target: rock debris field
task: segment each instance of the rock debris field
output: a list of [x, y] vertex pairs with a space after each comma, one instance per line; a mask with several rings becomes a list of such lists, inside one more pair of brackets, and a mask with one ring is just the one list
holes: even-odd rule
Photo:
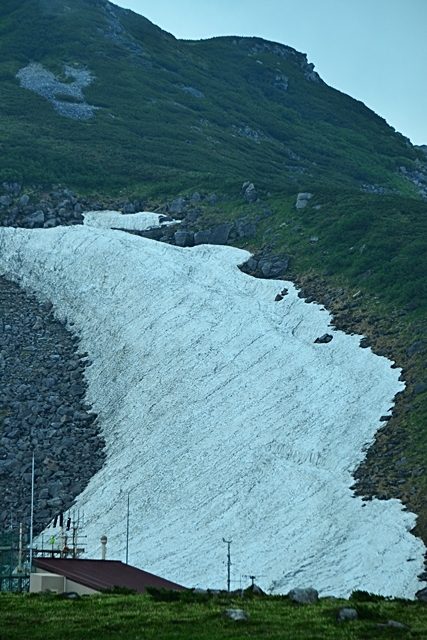
[[0, 278], [0, 417], [4, 418], [0, 435], [0, 530], [15, 530], [21, 521], [28, 530], [30, 507], [32, 452], [35, 456], [35, 530], [39, 531], [59, 512], [66, 511], [94, 474], [101, 468], [104, 458], [103, 441], [95, 422], [96, 416], [88, 411], [84, 399], [86, 385], [83, 374], [88, 361], [77, 354], [78, 343], [53, 316], [51, 303], [39, 304], [33, 296], [27, 295], [16, 285]]
[[[389, 360], [359, 347], [360, 337], [332, 330], [330, 314], [318, 304], [304, 304], [292, 283], [252, 278], [237, 268], [251, 257], [247, 252], [229, 247], [204, 245], [184, 249], [120, 231], [79, 225], [46, 229], [0, 228], [0, 273], [35, 294], [40, 303], [52, 302], [56, 318], [80, 338], [79, 351], [93, 363], [84, 369], [87, 391], [81, 411], [91, 406], [105, 442], [106, 462], [76, 499], [75, 507], [85, 512], [86, 557], [99, 557], [99, 537], [108, 535], [108, 557], [125, 560], [127, 495], [131, 496], [129, 563], [190, 587], [224, 588], [226, 579], [226, 547], [222, 539], [232, 540], [232, 586], [238, 586], [241, 575], [255, 575], [263, 590], [286, 594], [294, 586], [314, 586], [324, 595], [348, 596], [353, 589], [412, 598], [419, 587], [416, 575], [422, 571], [424, 544], [410, 533], [416, 518], [396, 500], [365, 502], [352, 494], [353, 474], [380, 424], [379, 418], [391, 412], [394, 395], [404, 388]], [[334, 337], [329, 342], [314, 343], [327, 333]], [[63, 359], [69, 364], [76, 356], [70, 352]]]

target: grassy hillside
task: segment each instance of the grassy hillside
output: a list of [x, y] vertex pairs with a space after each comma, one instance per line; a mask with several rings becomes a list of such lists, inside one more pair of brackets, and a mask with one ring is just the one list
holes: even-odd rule
[[[0, 8], [0, 77], [3, 85], [0, 106], [0, 171], [16, 171], [26, 183], [66, 182], [71, 188], [114, 190], [155, 182], [170, 182], [180, 187], [215, 181], [252, 179], [269, 189], [293, 189], [315, 184], [359, 188], [362, 183], [377, 184], [411, 194], [413, 189], [396, 172], [401, 165], [412, 171], [420, 152], [362, 104], [318, 81], [304, 55], [286, 46], [266, 42], [258, 38], [220, 38], [199, 42], [181, 42], [141, 17], [102, 0], [8, 0]], [[58, 114], [47, 99], [21, 86], [16, 74], [33, 61], [41, 64], [65, 85], [73, 80], [64, 74], [64, 63], [75, 69], [88, 69], [94, 82], [83, 91], [87, 103], [96, 107], [93, 118], [77, 121]]]

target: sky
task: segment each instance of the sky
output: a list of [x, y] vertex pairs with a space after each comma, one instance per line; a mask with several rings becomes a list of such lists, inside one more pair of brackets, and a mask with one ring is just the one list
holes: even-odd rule
[[427, 0], [262, 0], [156, 0], [113, 0], [113, 3], [135, 11], [178, 38], [195, 40], [224, 35], [255, 36], [291, 46], [297, 50], [308, 54], [309, 61], [315, 64], [316, 70], [327, 84], [363, 102], [415, 144], [427, 144]]

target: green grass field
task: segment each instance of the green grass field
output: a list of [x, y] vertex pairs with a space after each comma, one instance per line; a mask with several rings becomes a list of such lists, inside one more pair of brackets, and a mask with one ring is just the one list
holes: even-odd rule
[[[140, 596], [106, 595], [85, 597], [74, 601], [62, 599], [54, 595], [24, 594], [4, 594], [0, 594], [0, 639], [5, 640], [58, 640], [105, 640], [119, 638], [123, 640], [234, 640], [252, 638], [314, 640], [400, 638], [427, 639], [427, 606], [417, 602], [396, 600], [369, 602], [322, 599], [315, 605], [294, 605], [285, 597], [230, 598], [225, 595], [206, 598], [189, 598], [185, 601], [167, 602], [156, 601], [147, 595]], [[243, 609], [251, 615], [248, 621], [236, 622], [224, 617], [221, 613], [228, 608]], [[345, 606], [355, 608], [358, 614], [358, 621], [337, 622], [338, 609]], [[406, 628], [378, 627], [391, 620], [404, 624]]]

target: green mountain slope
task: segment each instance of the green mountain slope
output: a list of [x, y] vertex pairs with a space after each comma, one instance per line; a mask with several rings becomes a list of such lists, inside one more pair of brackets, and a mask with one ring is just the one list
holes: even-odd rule
[[[301, 285], [307, 297], [323, 303], [335, 313], [337, 327], [366, 335], [373, 349], [403, 365], [407, 389], [398, 399], [393, 419], [385, 423], [358, 474], [357, 490], [367, 496], [398, 497], [420, 516], [417, 532], [427, 543], [427, 374], [426, 370], [427, 320], [426, 250], [427, 246], [427, 159], [425, 150], [416, 147], [363, 104], [324, 84], [304, 55], [287, 46], [254, 38], [223, 37], [199, 42], [179, 41], [142, 17], [102, 0], [2, 0], [0, 7], [0, 181], [19, 181], [30, 194], [33, 185], [41, 184], [46, 191], [59, 182], [85, 196], [110, 205], [116, 199], [145, 198], [148, 207], [160, 209], [179, 195], [187, 198], [197, 189], [203, 198], [188, 210], [199, 212], [184, 222], [188, 230], [211, 229], [222, 222], [236, 223], [228, 241], [257, 253], [290, 257], [289, 277]], [[243, 181], [254, 182], [258, 199], [249, 203], [240, 195]], [[297, 193], [313, 193], [304, 208], [296, 208]], [[239, 228], [243, 223], [251, 230], [241, 234]], [[219, 201], [207, 201], [214, 191]]]
[[[389, 189], [408, 190], [408, 184], [396, 173], [401, 164], [411, 171], [420, 152], [362, 104], [322, 83], [303, 55], [290, 48], [254, 38], [219, 38], [202, 42], [181, 42], [137, 15], [109, 4], [106, 0], [17, 0], [3, 2], [0, 17], [0, 74], [3, 92], [0, 107], [1, 169], [16, 170], [28, 182], [67, 181], [71, 186], [89, 189], [95, 184], [110, 189], [127, 187], [153, 180], [176, 178], [178, 185], [208, 179], [239, 181], [245, 174], [270, 189], [317, 183], [359, 188], [362, 183], [379, 184]], [[67, 90], [73, 79], [63, 73], [65, 63], [71, 69], [88, 69], [93, 82], [82, 91], [86, 102], [95, 107], [92, 118], [76, 120], [59, 115], [47, 98], [22, 87], [16, 74], [30, 63], [41, 63]], [[64, 98], [64, 91], [58, 84], [56, 96]]]

